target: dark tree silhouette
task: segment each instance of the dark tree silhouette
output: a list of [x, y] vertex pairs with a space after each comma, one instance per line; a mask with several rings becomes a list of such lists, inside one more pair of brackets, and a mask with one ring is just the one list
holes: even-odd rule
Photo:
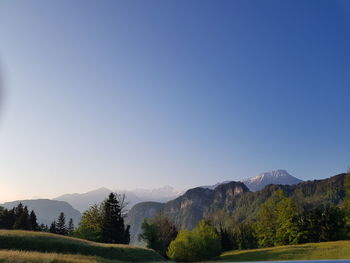
[[129, 228], [125, 228], [124, 221], [122, 213], [122, 207], [120, 203], [116, 194], [111, 193], [105, 201], [103, 205], [103, 211], [102, 234], [102, 242], [109, 243], [118, 243], [125, 244], [129, 243], [130, 239]]
[[67, 231], [68, 235], [72, 235], [74, 231], [74, 225], [73, 220], [74, 219], [70, 218], [68, 224]]
[[147, 243], [147, 247], [153, 249], [163, 256], [168, 257], [166, 253], [171, 242], [177, 237], [178, 231], [176, 227], [167, 216], [163, 214], [159, 214], [159, 215], [151, 219], [145, 219], [141, 226], [143, 231], [139, 238]]
[[35, 212], [32, 210], [29, 216], [29, 224], [30, 230], [36, 231], [40, 230], [39, 226], [37, 222], [37, 218]]
[[49, 231], [51, 233], [57, 234], [57, 229], [56, 225], [57, 225], [56, 221], [53, 221], [50, 226]]
[[67, 230], [65, 218], [65, 216], [63, 212], [61, 212], [58, 218], [56, 225], [57, 234], [63, 235], [67, 235], [68, 231]]
[[22, 206], [21, 202], [15, 210], [16, 220], [13, 226], [14, 229], [30, 230], [29, 215], [28, 209], [26, 205], [23, 209], [23, 204]]

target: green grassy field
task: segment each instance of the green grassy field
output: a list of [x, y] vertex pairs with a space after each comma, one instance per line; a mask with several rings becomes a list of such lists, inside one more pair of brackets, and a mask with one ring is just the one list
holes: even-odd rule
[[[110, 263], [133, 262], [156, 262], [165, 261], [162, 257], [152, 250], [134, 246], [105, 244], [97, 243], [48, 233], [12, 230], [0, 230], [0, 263], [86, 263]], [[262, 261], [295, 260], [340, 259], [350, 259], [350, 241], [338, 241], [336, 242], [310, 243], [301, 245], [287, 246], [259, 249], [232, 251], [223, 253], [218, 260], [222, 262], [245, 261]]]
[[334, 259], [350, 259], [350, 241], [337, 241], [335, 242], [313, 243], [309, 243], [300, 245], [286, 246], [275, 247], [271, 248], [255, 249], [248, 250], [232, 251], [226, 252], [221, 255], [219, 261], [229, 262], [246, 261], [275, 261], [282, 260], [280, 261], [289, 260], [311, 260]]
[[12, 250], [0, 250], [0, 262], [3, 263], [120, 263], [123, 261], [112, 260], [106, 259], [99, 257], [78, 255], [74, 254], [45, 253], [40, 252], [36, 252]]
[[152, 250], [139, 247], [124, 245], [104, 244], [87, 241], [80, 239], [68, 237], [47, 233], [26, 231], [8, 230], [0, 230], [0, 262], [40, 262], [44, 263], [49, 262], [78, 262], [76, 263], [85, 262], [89, 263], [100, 262], [106, 263], [123, 262], [152, 262], [165, 260], [158, 254]]

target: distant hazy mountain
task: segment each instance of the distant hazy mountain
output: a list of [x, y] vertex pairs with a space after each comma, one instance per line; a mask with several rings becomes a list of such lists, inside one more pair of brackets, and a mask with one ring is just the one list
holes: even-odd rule
[[95, 204], [101, 203], [112, 191], [109, 189], [103, 187], [98, 189], [84, 193], [65, 194], [55, 198], [52, 200], [64, 201], [68, 203], [81, 212], [83, 212], [89, 208], [91, 206]]
[[161, 202], [166, 202], [173, 199], [177, 197], [183, 193], [183, 191], [179, 191], [170, 186], [164, 186], [164, 187], [152, 189], [137, 189], [130, 191], [128, 192], [130, 192], [136, 195], [136, 196], [144, 201]]
[[77, 226], [79, 222], [81, 217], [81, 213], [75, 209], [67, 202], [51, 200], [47, 199], [38, 199], [34, 200], [19, 200], [5, 203], [0, 205], [8, 209], [11, 209], [16, 206], [20, 203], [27, 206], [29, 210], [34, 210], [37, 216], [38, 224], [45, 224], [49, 226], [54, 220], [56, 220], [62, 211], [65, 215], [67, 223], [70, 217], [73, 219], [75, 225]]
[[169, 186], [163, 186], [165, 187], [154, 189], [146, 189], [124, 190], [113, 190], [106, 188], [101, 188], [91, 191], [85, 193], [77, 194], [79, 193], [71, 194], [66, 194], [53, 199], [67, 202], [77, 209], [81, 212], [83, 212], [91, 206], [95, 204], [101, 203], [112, 191], [122, 194], [126, 194], [127, 200], [129, 204], [128, 207], [130, 208], [134, 205], [138, 203], [147, 201], [160, 202], [165, 202], [173, 199], [180, 195], [182, 192], [177, 191], [173, 188]]
[[299, 179], [290, 175], [286, 170], [276, 170], [274, 171], [273, 171], [262, 173], [257, 176], [244, 180], [243, 181], [244, 184], [252, 191], [257, 191], [262, 189], [267, 185], [271, 184], [290, 185], [298, 184], [299, 183], [303, 181]]

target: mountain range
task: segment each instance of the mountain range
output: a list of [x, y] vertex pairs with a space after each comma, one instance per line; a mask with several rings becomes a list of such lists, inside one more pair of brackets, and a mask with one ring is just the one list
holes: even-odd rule
[[[174, 199], [184, 193], [184, 191], [179, 191], [170, 186], [164, 186], [164, 187], [153, 189], [116, 190], [110, 189], [104, 187], [84, 193], [65, 194], [52, 199], [55, 200], [67, 202], [82, 213], [91, 206], [102, 202], [111, 191], [127, 195], [128, 207], [129, 209], [138, 203], [147, 202], [166, 202]], [[274, 170], [276, 171], [267, 172], [259, 174], [260, 175], [241, 181], [252, 191], [262, 190], [267, 184], [288, 184], [290, 185], [302, 182], [302, 180], [292, 176], [285, 170]], [[233, 181], [226, 181], [209, 186], [201, 186], [202, 188], [213, 189], [222, 184], [226, 184]]]
[[[253, 177], [246, 179], [242, 181], [251, 191], [257, 191], [262, 189], [267, 185], [272, 184], [291, 185], [299, 183], [303, 181], [291, 175], [285, 170], [280, 169], [278, 170], [274, 170], [269, 172], [265, 172]], [[226, 184], [233, 181], [223, 181], [225, 182], [220, 182], [214, 185], [210, 185], [202, 186], [200, 187], [213, 190], [214, 189], [218, 186], [222, 184]]]
[[[140, 203], [136, 205], [129, 211], [126, 222], [131, 225], [131, 243], [138, 243], [138, 236], [141, 232], [141, 224], [144, 219], [154, 217], [160, 212], [166, 215], [181, 229], [191, 229], [202, 219], [211, 216], [216, 212], [221, 210], [231, 215], [234, 220], [240, 222], [254, 218], [260, 205], [266, 201], [270, 196], [278, 190], [283, 190], [286, 195], [294, 197], [305, 204], [310, 207], [316, 207], [325, 204], [338, 204], [342, 199], [344, 195], [343, 187], [344, 179], [346, 174], [341, 174], [327, 179], [302, 182], [298, 184], [289, 185], [281, 184], [268, 184], [263, 189], [252, 192], [243, 182], [234, 182], [220, 183], [213, 189], [210, 187], [199, 187], [188, 190], [182, 195], [173, 200], [163, 203], [151, 202]], [[252, 181], [264, 184], [266, 181], [265, 179], [278, 174], [273, 172], [270, 175], [262, 174]], [[284, 182], [284, 176], [282, 176]]]
[[175, 198], [183, 192], [175, 190], [172, 186], [164, 186], [164, 187], [153, 189], [145, 189], [123, 190], [112, 190], [104, 187], [91, 191], [84, 193], [67, 194], [54, 198], [53, 200], [63, 201], [67, 202], [77, 209], [81, 212], [83, 212], [93, 205], [101, 203], [111, 192], [115, 192], [126, 195], [128, 204], [127, 208], [131, 208], [133, 206], [138, 203], [147, 201], [162, 202], [166, 202]]
[[224, 208], [229, 211], [234, 211], [233, 204], [238, 197], [245, 193], [257, 192], [271, 184], [278, 185], [294, 185], [303, 181], [292, 176], [286, 170], [274, 170], [276, 171], [266, 172], [240, 182], [230, 181], [221, 182], [214, 185], [202, 186], [185, 191], [177, 191], [172, 186], [167, 186], [155, 189], [113, 190], [104, 187], [84, 193], [65, 194], [53, 199], [21, 200], [12, 202], [8, 202], [2, 205], [7, 208], [11, 208], [15, 206], [20, 202], [32, 209], [36, 212], [39, 222], [48, 225], [56, 218], [60, 212], [64, 212], [67, 219], [72, 217], [76, 225], [79, 223], [81, 214], [91, 206], [100, 203], [113, 191], [121, 194], [125, 194], [127, 198], [129, 211], [126, 222], [131, 225], [131, 236], [132, 242], [136, 242], [137, 236], [140, 232], [140, 227], [144, 218], [152, 217], [161, 211], [168, 214], [179, 227], [191, 229], [197, 222], [208, 214], [208, 211], [215, 211], [216, 208]]

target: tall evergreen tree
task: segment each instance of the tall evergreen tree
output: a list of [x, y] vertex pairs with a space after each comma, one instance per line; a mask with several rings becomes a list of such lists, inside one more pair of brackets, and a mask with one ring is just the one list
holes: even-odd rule
[[56, 225], [57, 234], [63, 235], [67, 235], [68, 231], [67, 230], [65, 218], [65, 216], [63, 212], [61, 212], [58, 218]]
[[39, 230], [39, 226], [37, 222], [37, 218], [35, 212], [32, 210], [29, 216], [29, 226], [30, 230], [37, 231]]
[[16, 218], [20, 217], [22, 214], [24, 210], [24, 207], [22, 203], [19, 203], [15, 208], [14, 206], [14, 211]]
[[74, 231], [74, 223], [72, 218], [70, 218], [68, 223], [67, 232], [68, 235], [72, 235]]
[[57, 229], [56, 225], [57, 225], [56, 221], [53, 221], [50, 226], [49, 231], [50, 233], [57, 234]]
[[111, 193], [104, 203], [103, 208], [103, 212], [102, 235], [102, 241], [106, 243], [117, 243], [126, 244], [130, 241], [130, 236], [128, 233], [128, 228], [125, 228], [121, 205], [117, 198], [117, 194]]
[[1, 213], [0, 214], [0, 228], [3, 229], [13, 229], [14, 224], [16, 220], [15, 212], [14, 209], [9, 210], [4, 208], [3, 208]]
[[30, 229], [29, 216], [29, 212], [27, 206], [23, 207], [24, 206], [20, 203], [15, 210], [16, 220], [13, 227], [15, 229], [29, 230]]
[[125, 244], [129, 244], [130, 242], [130, 225], [127, 225], [124, 232], [123, 243]]

